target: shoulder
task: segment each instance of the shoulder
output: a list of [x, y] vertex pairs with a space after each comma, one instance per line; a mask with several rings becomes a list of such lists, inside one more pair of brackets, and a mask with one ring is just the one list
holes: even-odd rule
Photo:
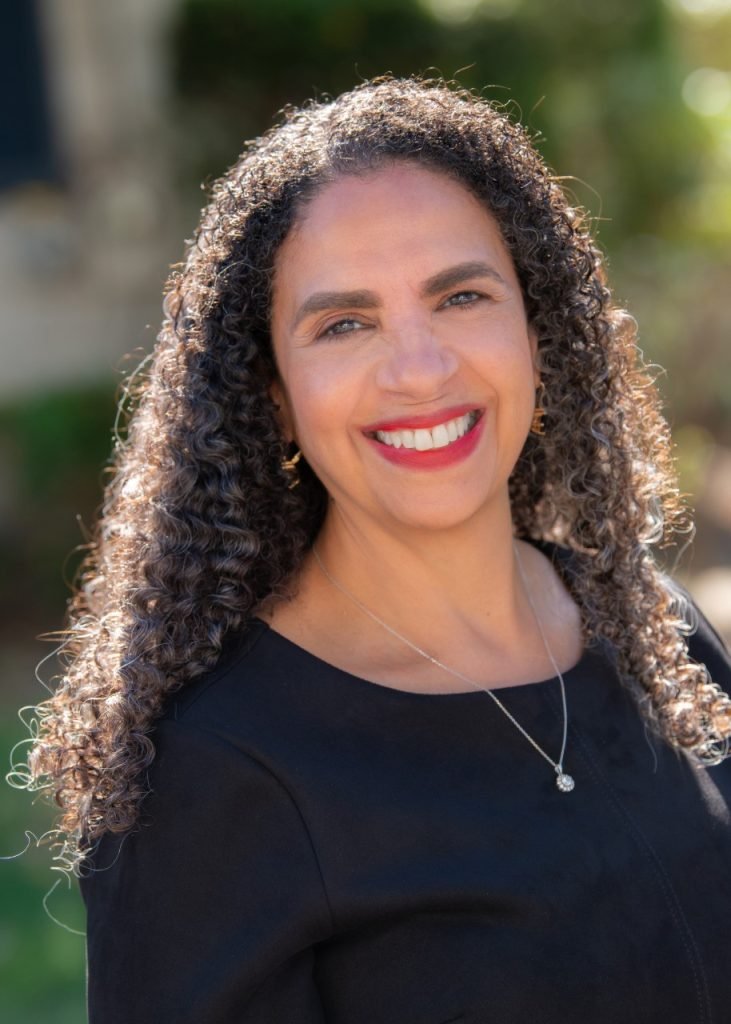
[[228, 734], [237, 722], [244, 721], [252, 715], [261, 719], [267, 705], [284, 709], [284, 696], [292, 677], [292, 667], [288, 652], [271, 643], [271, 632], [266, 623], [254, 618], [240, 630], [227, 636], [219, 659], [215, 666], [173, 693], [167, 700], [161, 721], [181, 723], [206, 730]]
[[255, 619], [246, 623], [241, 629], [227, 634], [224, 640], [219, 658], [215, 665], [176, 691], [166, 700], [162, 721], [184, 721], [189, 725], [204, 724], [209, 707], [226, 694], [234, 692], [242, 693], [241, 678], [250, 675], [259, 662], [258, 646], [268, 629], [264, 623]]
[[317, 737], [332, 726], [333, 715], [329, 697], [331, 690], [322, 684], [322, 666], [317, 660], [304, 655], [300, 648], [275, 634], [266, 623], [254, 618], [245, 628], [227, 638], [217, 665], [170, 696], [152, 738], [158, 753], [163, 755], [172, 733], [180, 733], [180, 745], [193, 742], [193, 736], [200, 736], [200, 743], [219, 744], [229, 757], [239, 756], [265, 765], [277, 775], [294, 762], [307, 758]]
[[323, 910], [317, 858], [287, 761], [303, 755], [304, 745], [293, 741], [293, 731], [285, 724], [292, 719], [280, 698], [280, 716], [264, 707], [277, 704], [277, 682], [254, 653], [266, 627], [262, 625], [230, 640], [217, 666], [174, 695], [151, 734], [156, 754], [144, 777], [145, 794], [136, 826], [121, 835], [106, 833], [90, 853], [80, 883], [88, 908], [100, 914], [111, 899], [122, 901], [130, 879], [154, 904], [157, 885], [177, 894], [185, 892], [189, 877], [214, 877], [235, 891], [239, 871], [273, 886], [280, 871], [288, 871], [313, 893], [311, 912], [321, 922]]
[[[90, 1020], [114, 1024], [130, 1021], [250, 1020], [244, 1008], [272, 973], [289, 970], [289, 960], [330, 934], [332, 917], [316, 850], [294, 794], [270, 764], [240, 741], [236, 726], [229, 731], [185, 716], [161, 719], [154, 735], [156, 756], [148, 771], [148, 789], [137, 826], [122, 835], [106, 832], [91, 851], [78, 880], [87, 911], [88, 1002]], [[213, 678], [205, 692], [216, 690]]]

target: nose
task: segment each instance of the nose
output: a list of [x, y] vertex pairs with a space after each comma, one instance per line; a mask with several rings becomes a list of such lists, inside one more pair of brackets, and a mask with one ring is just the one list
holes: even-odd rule
[[445, 385], [457, 370], [458, 362], [456, 354], [434, 330], [430, 317], [418, 317], [392, 327], [388, 334], [388, 345], [378, 369], [377, 382], [382, 389], [416, 399], [429, 399], [441, 394]]

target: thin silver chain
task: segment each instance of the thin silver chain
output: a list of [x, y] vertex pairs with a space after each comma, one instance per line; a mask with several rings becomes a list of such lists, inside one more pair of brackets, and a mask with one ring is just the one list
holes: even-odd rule
[[554, 761], [540, 746], [521, 725], [492, 690], [488, 689], [456, 670], [446, 665], [395, 630], [364, 604], [331, 575], [324, 565], [315, 546], [311, 549], [322, 573], [331, 584], [358, 607], [365, 614], [377, 623], [386, 631], [405, 644], [425, 659], [449, 674], [488, 694], [504, 714], [542, 757], [552, 766], [559, 780], [565, 779], [573, 789], [573, 780], [564, 774], [563, 763], [567, 741], [568, 717], [565, 684], [551, 651], [543, 628], [528, 588], [517, 547], [513, 544], [514, 553], [525, 592], [543, 641], [544, 646], [560, 684], [563, 713], [563, 732], [561, 750], [558, 762]]

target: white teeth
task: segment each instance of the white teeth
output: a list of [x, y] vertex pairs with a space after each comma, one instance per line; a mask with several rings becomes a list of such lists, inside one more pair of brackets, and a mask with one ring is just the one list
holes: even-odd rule
[[433, 440], [434, 448], [440, 448], [449, 444], [450, 440], [448, 430], [444, 424], [440, 424], [433, 428], [431, 432]]
[[477, 421], [478, 413], [474, 411], [429, 429], [390, 431], [377, 431], [375, 435], [378, 440], [387, 445], [398, 448], [402, 447], [422, 451], [444, 447], [462, 437]]

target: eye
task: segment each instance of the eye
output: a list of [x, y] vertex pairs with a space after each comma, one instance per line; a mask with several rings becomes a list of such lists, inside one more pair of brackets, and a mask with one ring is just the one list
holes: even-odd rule
[[331, 338], [355, 332], [365, 328], [367, 325], [352, 317], [345, 317], [330, 324], [317, 335], [318, 338]]
[[467, 290], [461, 291], [450, 296], [442, 303], [443, 307], [458, 306], [469, 306], [486, 297], [484, 295], [475, 291]]

